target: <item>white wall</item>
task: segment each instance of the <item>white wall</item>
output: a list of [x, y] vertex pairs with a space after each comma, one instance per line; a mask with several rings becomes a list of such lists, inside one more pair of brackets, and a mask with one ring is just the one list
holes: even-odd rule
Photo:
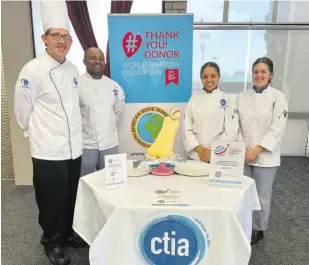
[[1, 3], [2, 11], [1, 23], [2, 29], [1, 36], [3, 59], [3, 64], [5, 73], [7, 94], [8, 109], [10, 121], [13, 158], [15, 177], [15, 183], [18, 185], [32, 185], [32, 165], [28, 140], [23, 137], [23, 134], [15, 119], [14, 112], [14, 89], [16, 81], [20, 71], [24, 64], [33, 58], [33, 50], [31, 26], [29, 3], [28, 1], [2, 1]]
[[288, 122], [287, 130], [282, 144], [282, 148], [281, 152], [283, 156], [304, 156], [306, 152], [306, 151], [308, 132], [309, 121], [308, 120], [300, 119], [289, 119]]

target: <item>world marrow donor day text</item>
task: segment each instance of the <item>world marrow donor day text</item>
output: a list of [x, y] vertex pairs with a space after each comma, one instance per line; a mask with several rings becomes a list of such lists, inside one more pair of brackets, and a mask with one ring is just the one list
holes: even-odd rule
[[[142, 43], [144, 48], [142, 58], [138, 61], [128, 61], [123, 63], [123, 76], [132, 75], [162, 75], [164, 69], [171, 69], [180, 68], [180, 62], [176, 59], [180, 58], [180, 50], [175, 50], [169, 49], [168, 46], [170, 40], [180, 40], [179, 31], [167, 32], [150, 32], [146, 31], [148, 32], [144, 32], [143, 39], [139, 34], [132, 37], [135, 42], [136, 46], [132, 45], [132, 41], [128, 40], [124, 43], [123, 48], [126, 49], [131, 48], [131, 52], [134, 54], [141, 48]], [[140, 43], [137, 43], [140, 37]], [[132, 50], [134, 48], [137, 50]]]

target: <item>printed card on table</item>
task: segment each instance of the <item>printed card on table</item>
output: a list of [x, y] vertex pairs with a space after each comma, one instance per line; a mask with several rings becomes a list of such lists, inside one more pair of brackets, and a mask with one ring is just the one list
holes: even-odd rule
[[244, 178], [243, 174], [245, 157], [246, 144], [243, 142], [214, 141], [213, 141], [211, 147], [211, 159], [210, 163], [214, 168], [210, 175], [209, 184], [214, 185], [232, 186], [236, 186], [242, 184]]
[[106, 184], [106, 188], [110, 188], [114, 187], [125, 186], [127, 185], [127, 154], [116, 154], [114, 155], [109, 155], [105, 156], [105, 172]]
[[187, 200], [183, 195], [183, 190], [172, 189], [166, 188], [168, 189], [156, 189], [152, 195], [152, 203], [151, 201], [152, 206], [187, 206], [189, 205]]

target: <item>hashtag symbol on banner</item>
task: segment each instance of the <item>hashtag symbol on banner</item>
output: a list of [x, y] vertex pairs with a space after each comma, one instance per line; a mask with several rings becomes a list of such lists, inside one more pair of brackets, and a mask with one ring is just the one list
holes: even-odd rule
[[122, 47], [125, 54], [127, 58], [129, 58], [133, 56], [139, 49], [140, 48], [142, 43], [142, 39], [141, 35], [137, 34], [135, 36], [132, 32], [128, 32], [123, 36], [122, 41]]
[[137, 47], [137, 43], [136, 45], [137, 41], [136, 36], [132, 36], [131, 34], [126, 42], [127, 45], [126, 46], [127, 52], [134, 52], [134, 51]]

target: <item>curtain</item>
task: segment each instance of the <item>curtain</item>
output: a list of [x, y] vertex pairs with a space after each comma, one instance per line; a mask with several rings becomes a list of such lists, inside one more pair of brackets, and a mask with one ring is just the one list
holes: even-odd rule
[[[116, 13], [130, 13], [133, 2], [134, 1], [112, 1], [111, 4], [111, 13], [115, 14]], [[109, 50], [109, 45], [107, 42], [106, 59], [106, 65], [104, 71], [104, 75], [110, 77], [110, 69]]]
[[66, 2], [68, 10], [69, 17], [74, 29], [77, 36], [84, 51], [88, 48], [93, 47], [98, 47], [92, 26], [89, 14], [88, 9], [87, 1], [74, 1], [66, 0]]

